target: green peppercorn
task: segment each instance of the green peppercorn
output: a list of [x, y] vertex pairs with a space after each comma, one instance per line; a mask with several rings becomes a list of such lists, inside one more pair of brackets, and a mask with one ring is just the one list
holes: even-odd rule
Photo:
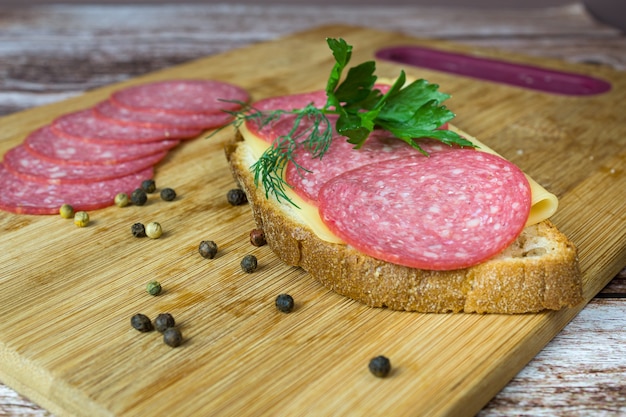
[[147, 193], [152, 193], [156, 191], [156, 185], [154, 180], [150, 179], [142, 181], [141, 185], [141, 189], [142, 189]]
[[217, 244], [213, 241], [201, 241], [201, 242], [198, 249], [201, 256], [208, 259], [212, 259], [216, 256], [218, 249]]
[[119, 193], [115, 196], [114, 201], [115, 205], [119, 207], [126, 207], [129, 203], [129, 198], [127, 194], [125, 193]]
[[163, 333], [169, 328], [173, 328], [175, 325], [175, 321], [173, 317], [170, 313], [160, 313], [154, 321], [154, 326], [159, 333]]
[[143, 206], [147, 201], [147, 195], [146, 193], [143, 189], [139, 188], [134, 190], [131, 194], [131, 200], [133, 204], [139, 206]]
[[150, 281], [146, 286], [146, 291], [151, 295], [155, 296], [161, 293], [162, 289], [162, 288], [161, 284], [157, 281]]
[[66, 219], [70, 219], [70, 218], [74, 217], [74, 210], [72, 206], [68, 204], [63, 204], [60, 208], [59, 210], [60, 216]]
[[246, 203], [247, 201], [247, 197], [244, 191], [240, 189], [232, 189], [228, 191], [227, 195], [227, 199], [230, 204], [234, 206], [242, 205]]
[[287, 294], [281, 294], [276, 297], [275, 304], [278, 310], [285, 313], [290, 313], [294, 308], [294, 300], [291, 295]]
[[257, 258], [253, 255], [245, 255], [240, 264], [243, 271], [247, 273], [251, 273], [255, 271], [257, 269], [258, 261], [257, 263]]
[[163, 339], [164, 343], [172, 347], [178, 347], [182, 342], [182, 335], [179, 329], [175, 327], [168, 327], [163, 333]]
[[176, 191], [171, 188], [165, 188], [161, 190], [160, 195], [161, 199], [165, 201], [173, 201], [176, 197]]
[[157, 222], [151, 222], [146, 225], [145, 230], [146, 236], [147, 236], [152, 239], [156, 239], [162, 236], [162, 229], [161, 225]]
[[140, 238], [141, 237], [146, 237], [146, 235], [145, 226], [141, 223], [134, 223], [131, 228], [131, 233], [132, 231], [133, 236]]
[[79, 227], [86, 227], [89, 223], [89, 216], [87, 212], [83, 211], [79, 211], [75, 213], [74, 218], [74, 224]]
[[148, 332], [153, 330], [153, 325], [149, 318], [145, 314], [138, 313], [131, 317], [131, 326], [137, 330], [141, 332]]
[[369, 369], [372, 374], [378, 377], [384, 378], [390, 373], [391, 369], [391, 365], [390, 360], [386, 357], [381, 355], [371, 359], [369, 363]]
[[253, 246], [262, 246], [266, 244], [266, 240], [265, 235], [263, 229], [253, 229], [250, 233], [250, 241]]

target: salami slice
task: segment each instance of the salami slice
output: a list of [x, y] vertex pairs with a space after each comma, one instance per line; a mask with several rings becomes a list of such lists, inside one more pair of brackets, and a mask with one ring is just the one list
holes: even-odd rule
[[94, 108], [95, 115], [110, 122], [140, 126], [158, 128], [207, 129], [215, 128], [225, 125], [230, 122], [234, 117], [230, 114], [225, 112], [209, 113], [175, 113], [168, 111], [148, 111], [134, 110], [116, 105], [113, 101], [107, 100], [97, 104]]
[[432, 270], [450, 270], [468, 267], [480, 263], [502, 251], [518, 236], [525, 224], [530, 209], [531, 193], [527, 178], [516, 166], [495, 155], [468, 149], [461, 149], [453, 152], [435, 153], [429, 157], [417, 156], [383, 161], [346, 172], [325, 184], [319, 192], [319, 208], [321, 217], [332, 231], [358, 250], [375, 258], [409, 267]]
[[[348, 138], [333, 132], [331, 145], [321, 158], [313, 158], [313, 151], [305, 146], [299, 146], [294, 154], [295, 163], [289, 163], [286, 169], [285, 179], [293, 188], [295, 192], [306, 200], [313, 201], [317, 200], [317, 195], [323, 184], [332, 178], [348, 170], [384, 160], [418, 154], [420, 152], [403, 141], [396, 138], [389, 132], [382, 130], [374, 130], [360, 149], [355, 150], [354, 145], [347, 142]], [[255, 120], [249, 120], [247, 127], [257, 136], [270, 143], [279, 136], [293, 136], [292, 132], [295, 117], [291, 115], [281, 115], [281, 117], [260, 127]], [[324, 92], [317, 92], [265, 99], [254, 105], [259, 109], [284, 108], [288, 109], [299, 108], [316, 100], [318, 104], [327, 97]], [[418, 141], [423, 150], [429, 153], [450, 151], [459, 148], [446, 145], [439, 141], [431, 139], [422, 139]], [[312, 121], [305, 118], [300, 121], [300, 131], [305, 133], [314, 126]], [[337, 116], [328, 114], [327, 118], [331, 126], [335, 125]]]
[[132, 143], [121, 145], [96, 142], [88, 142], [57, 135], [52, 132], [51, 127], [47, 125], [27, 135], [24, 144], [26, 149], [38, 157], [53, 163], [62, 164], [88, 165], [92, 164], [96, 165], [117, 164], [142, 158], [169, 150], [179, 144], [179, 140], [166, 140], [142, 143]]
[[27, 214], [57, 214], [61, 205], [65, 203], [72, 205], [75, 210], [94, 210], [112, 205], [116, 194], [123, 192], [130, 193], [140, 185], [142, 181], [153, 177], [153, 169], [151, 168], [123, 177], [110, 180], [91, 182], [80, 184], [50, 184], [44, 185], [40, 183], [21, 179], [7, 171], [4, 164], [0, 164], [0, 187], [2, 191], [0, 195], [0, 209], [16, 213]]
[[93, 142], [113, 144], [136, 143], [141, 143], [164, 140], [165, 139], [184, 139], [193, 138], [199, 135], [201, 131], [197, 129], [189, 129], [151, 128], [111, 123], [96, 117], [92, 109], [87, 109], [64, 115], [56, 119], [51, 123], [51, 128], [55, 134], [68, 138]]
[[249, 95], [244, 89], [229, 83], [213, 80], [170, 80], [159, 82], [147, 83], [118, 90], [111, 95], [111, 99], [115, 104], [129, 109], [145, 111], [165, 111], [184, 114], [197, 113], [216, 113], [225, 110], [236, 110], [241, 107], [237, 102], [245, 102], [249, 100]]
[[[272, 97], [260, 100], [252, 104], [252, 108], [265, 114], [268, 117], [251, 118], [246, 121], [246, 127], [252, 133], [271, 143], [278, 137], [287, 133], [292, 128], [296, 116], [287, 114], [283, 114], [275, 118], [271, 118], [271, 111], [276, 110], [282, 110], [287, 111], [305, 108], [308, 104], [318, 108], [322, 108], [326, 105], [327, 99], [327, 95], [325, 90], [317, 90], [315, 91], [288, 95]], [[376, 88], [380, 90], [383, 94], [389, 90], [391, 86], [384, 84], [377, 84]], [[333, 126], [337, 116], [331, 115], [327, 116]], [[324, 129], [326, 125], [320, 124], [321, 128]]]
[[[315, 91], [265, 98], [253, 103], [251, 107], [257, 110], [263, 111], [280, 110], [288, 110], [301, 109], [310, 104], [318, 108], [322, 108], [326, 105], [327, 99], [327, 95], [325, 90], [315, 90]], [[390, 89], [390, 86], [386, 84], [377, 84], [375, 87], [384, 94]]]
[[289, 95], [285, 96], [271, 97], [253, 103], [252, 108], [267, 115], [267, 117], [264, 116], [246, 119], [246, 127], [254, 134], [271, 143], [274, 139], [281, 134], [288, 133], [294, 123], [295, 115], [283, 114], [275, 118], [269, 114], [272, 110], [278, 110], [288, 111], [296, 109], [301, 109], [312, 103], [316, 107], [322, 107], [326, 102], [326, 94], [324, 90], [311, 92]]
[[[348, 143], [346, 137], [335, 134], [329, 148], [322, 158], [313, 158], [313, 151], [301, 146], [294, 155], [295, 163], [288, 163], [286, 170], [285, 179], [293, 188], [298, 195], [309, 201], [316, 201], [321, 187], [331, 179], [347, 171], [366, 165], [386, 160], [410, 156], [420, 155], [419, 151], [402, 141], [396, 138], [389, 132], [382, 130], [375, 130], [370, 135], [362, 147], [356, 150], [353, 144]], [[446, 145], [439, 141], [431, 139], [423, 139], [419, 141], [421, 148], [430, 154], [451, 151], [459, 148]]]
[[4, 157], [4, 165], [7, 170], [16, 176], [26, 180], [52, 184], [78, 184], [122, 177], [143, 170], [156, 164], [167, 155], [167, 150], [135, 160], [111, 165], [74, 165], [53, 163], [40, 158], [27, 151], [24, 145], [19, 145], [7, 151]]

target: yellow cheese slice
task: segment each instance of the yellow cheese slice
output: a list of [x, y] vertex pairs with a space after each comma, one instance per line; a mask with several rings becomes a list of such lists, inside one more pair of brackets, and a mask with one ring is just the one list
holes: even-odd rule
[[[320, 218], [318, 208], [306, 201], [289, 188], [285, 188], [285, 193], [290, 200], [299, 207], [300, 210], [294, 210], [295, 214], [303, 222], [308, 225], [319, 238], [326, 241], [336, 243], [345, 243], [330, 230]], [[259, 159], [263, 153], [269, 146], [268, 142], [260, 138], [247, 129], [246, 124], [242, 123], [239, 130], [247, 145], [251, 147], [255, 159]]]
[[[532, 197], [531, 202], [531, 208], [526, 226], [538, 223], [548, 218], [556, 212], [558, 205], [558, 200], [556, 196], [545, 189], [530, 177], [526, 175], [530, 185]], [[304, 223], [308, 224], [317, 236], [323, 240], [336, 243], [343, 243], [321, 220], [317, 207], [307, 202], [290, 189], [286, 188], [286, 194], [301, 210], [296, 210], [297, 214]], [[269, 146], [267, 142], [253, 133], [247, 128], [245, 123], [242, 123], [239, 130], [247, 145], [251, 148], [257, 160]], [[478, 146], [478, 150], [501, 156], [493, 150], [475, 138], [468, 135], [454, 126], [449, 124], [449, 129], [454, 131], [473, 143]]]

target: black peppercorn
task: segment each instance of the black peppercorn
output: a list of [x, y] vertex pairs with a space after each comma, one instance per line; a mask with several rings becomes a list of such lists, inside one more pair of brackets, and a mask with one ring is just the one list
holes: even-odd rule
[[388, 375], [391, 369], [391, 365], [390, 360], [386, 357], [381, 355], [371, 359], [369, 363], [369, 369], [372, 374], [378, 377], [384, 378]]
[[163, 333], [163, 339], [164, 343], [172, 347], [178, 347], [182, 342], [182, 335], [179, 329], [175, 327], [171, 327], [166, 329]]
[[147, 180], [142, 181], [141, 186], [142, 189], [147, 193], [151, 193], [155, 192], [156, 188], [155, 180], [149, 179]]
[[176, 197], [176, 192], [171, 188], [165, 188], [161, 190], [160, 195], [161, 199], [165, 201], [173, 201]]
[[139, 206], [143, 206], [147, 201], [147, 195], [146, 193], [143, 189], [139, 188], [134, 190], [131, 194], [131, 200], [133, 204]]
[[248, 202], [247, 197], [244, 191], [240, 189], [232, 189], [228, 191], [227, 195], [227, 199], [230, 204], [234, 206], [242, 205]]
[[275, 300], [275, 304], [278, 310], [285, 313], [290, 313], [294, 308], [294, 299], [288, 294], [279, 294]]
[[208, 259], [212, 259], [216, 256], [218, 249], [217, 244], [213, 241], [202, 241], [199, 246], [199, 252], [201, 256]]
[[264, 231], [261, 229], [253, 229], [250, 233], [250, 241], [253, 246], [262, 246], [266, 244], [266, 241]]
[[146, 236], [145, 227], [142, 223], [134, 223], [131, 228], [131, 231], [134, 237], [144, 237]]
[[247, 273], [251, 273], [255, 271], [257, 269], [258, 261], [257, 263], [257, 258], [253, 255], [245, 255], [240, 264], [243, 271]]
[[175, 326], [175, 321], [173, 317], [170, 313], [161, 313], [156, 317], [154, 322], [154, 326], [156, 330], [162, 333], [167, 329]]
[[153, 330], [153, 326], [151, 321], [146, 315], [138, 313], [131, 317], [131, 326], [137, 330], [141, 332], [148, 332]]

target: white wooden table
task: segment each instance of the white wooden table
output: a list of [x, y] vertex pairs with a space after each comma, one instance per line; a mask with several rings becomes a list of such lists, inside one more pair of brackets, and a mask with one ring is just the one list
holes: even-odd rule
[[[580, 3], [541, 9], [524, 9], [515, 11], [403, 6], [319, 7], [301, 5], [285, 6], [219, 4], [100, 6], [84, 5], [22, 7], [13, 8], [0, 5], [0, 116], [83, 93], [87, 90], [197, 58], [328, 23], [346, 23], [402, 32], [416, 37], [445, 39], [483, 47], [500, 48], [519, 53], [608, 66], [626, 71], [626, 37], [615, 29], [595, 22]], [[623, 270], [579, 315], [481, 411], [480, 416], [524, 415], [543, 416], [611, 416], [626, 415], [626, 270]], [[0, 416], [48, 416], [52, 414], [0, 383]]]

